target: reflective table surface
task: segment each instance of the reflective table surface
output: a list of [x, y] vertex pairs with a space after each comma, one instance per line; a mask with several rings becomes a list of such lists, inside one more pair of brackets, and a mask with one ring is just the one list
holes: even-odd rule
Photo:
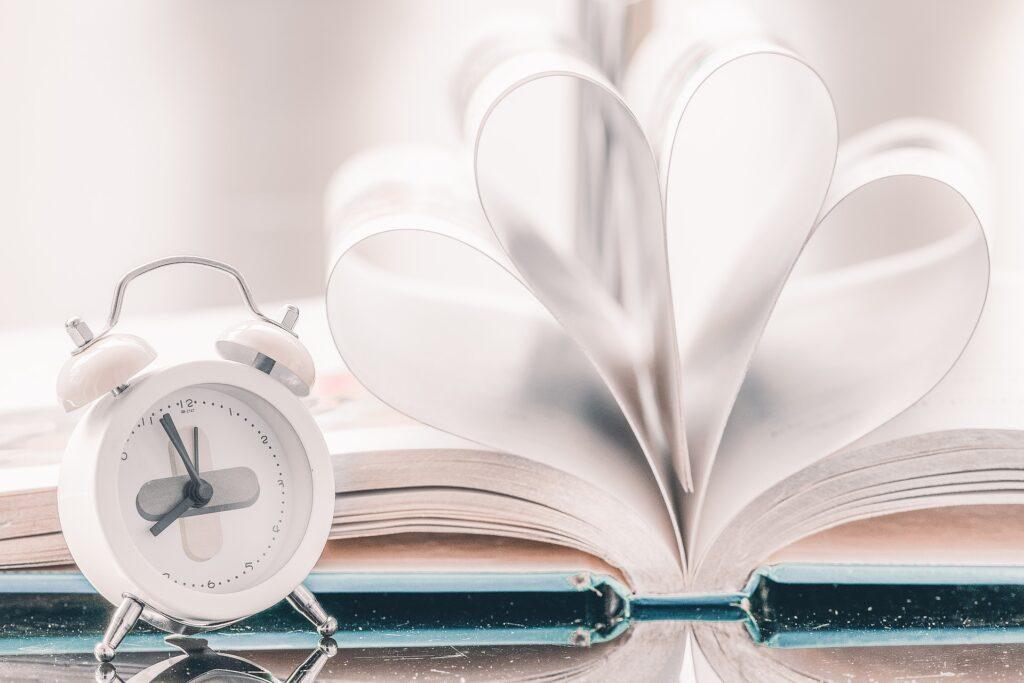
[[[180, 651], [119, 653], [113, 663], [100, 665], [88, 654], [37, 654], [0, 657], [0, 681], [133, 681], [137, 682], [222, 681], [385, 681], [401, 680], [440, 681], [540, 680], [604, 680], [600, 664], [603, 656], [599, 649], [575, 650], [545, 646], [394, 648], [369, 648], [337, 649], [331, 644], [308, 651], [290, 650], [247, 652], [216, 652], [202, 648], [203, 639], [188, 639], [192, 652], [185, 654]], [[319, 651], [323, 661], [315, 661]]]

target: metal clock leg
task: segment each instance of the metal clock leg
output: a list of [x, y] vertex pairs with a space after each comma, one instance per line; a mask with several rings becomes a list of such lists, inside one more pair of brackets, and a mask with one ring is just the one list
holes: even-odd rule
[[110, 662], [114, 657], [116, 648], [120, 645], [124, 638], [134, 627], [139, 619], [144, 607], [142, 603], [133, 597], [126, 594], [114, 614], [104, 634], [103, 640], [94, 647], [94, 656], [98, 662]]
[[294, 608], [314, 625], [321, 636], [328, 637], [334, 634], [338, 627], [337, 620], [333, 617], [328, 615], [312, 592], [301, 583], [286, 599]]

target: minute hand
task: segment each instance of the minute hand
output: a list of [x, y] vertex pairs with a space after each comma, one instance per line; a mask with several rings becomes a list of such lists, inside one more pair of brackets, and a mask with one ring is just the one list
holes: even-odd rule
[[201, 486], [201, 480], [192, 460], [185, 449], [183, 442], [170, 414], [164, 413], [159, 420], [162, 426], [176, 451], [185, 465], [186, 470], [195, 487]]

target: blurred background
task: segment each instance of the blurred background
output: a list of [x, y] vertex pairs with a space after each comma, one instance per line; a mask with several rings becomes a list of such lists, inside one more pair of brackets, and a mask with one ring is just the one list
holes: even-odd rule
[[[507, 11], [594, 41], [593, 7], [584, 0], [381, 0], [318, 2], [160, 0], [148, 1], [0, 0], [0, 289], [5, 293], [1, 328], [60, 326], [65, 318], [80, 314], [100, 325], [116, 280], [136, 264], [173, 253], [198, 254], [229, 261], [247, 275], [259, 300], [278, 300], [322, 294], [328, 268], [322, 206], [325, 188], [334, 170], [355, 152], [387, 142], [454, 143], [459, 137], [452, 106], [452, 77], [479, 29]], [[994, 220], [988, 227], [996, 265], [1024, 267], [1024, 3], [1007, 0], [901, 0], [777, 0], [771, 4], [748, 1], [746, 5], [773, 35], [802, 54], [823, 76], [835, 99], [843, 138], [896, 116], [929, 116], [958, 125], [974, 137], [989, 155], [993, 170]], [[162, 311], [237, 300], [230, 285], [211, 286], [209, 276], [186, 278], [172, 271], [134, 284], [128, 311]], [[600, 12], [629, 13], [634, 34], [662, 21], [684, 27], [695, 1], [617, 3], [603, 0]]]

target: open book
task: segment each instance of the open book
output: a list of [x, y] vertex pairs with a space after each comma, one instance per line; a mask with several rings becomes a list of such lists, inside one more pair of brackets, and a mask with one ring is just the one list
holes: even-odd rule
[[[979, 338], [969, 347], [991, 279], [984, 233], [983, 168], [971, 143], [944, 124], [919, 120], [890, 122], [852, 137], [839, 149], [834, 105], [818, 75], [790, 51], [755, 39], [684, 48], [676, 35], [654, 36], [639, 48], [620, 92], [595, 68], [561, 44], [491, 43], [473, 57], [459, 92], [466, 153], [397, 149], [370, 151], [341, 169], [329, 190], [327, 213], [333, 249], [326, 307], [337, 348], [358, 380], [385, 403], [426, 424], [486, 446], [488, 450], [440, 449], [393, 456], [389, 467], [410, 469], [429, 490], [381, 491], [418, 518], [409, 528], [437, 532], [443, 526], [573, 547], [613, 567], [636, 594], [737, 592], [765, 564], [854, 565], [1002, 565], [1023, 559], [1011, 539], [1019, 533], [1024, 434], [1007, 430], [1021, 426], [1020, 391], [1005, 373], [1021, 365], [1008, 334], [1017, 334], [1014, 290], [996, 292]], [[914, 674], [958, 665], [930, 649], [759, 650], [739, 623], [694, 626], [699, 653], [726, 678], [830, 676], [859, 669], [880, 676], [919, 658]], [[573, 179], [597, 173], [586, 188], [573, 197]]]
[[[708, 46], [685, 45], [675, 36], [652, 36], [638, 49], [621, 92], [579, 54], [556, 42], [490, 43], [471, 59], [458, 92], [469, 151], [388, 149], [368, 152], [339, 170], [326, 200], [332, 247], [324, 329], [299, 328], [322, 368], [335, 346], [355, 378], [390, 409], [320, 382], [321, 421], [334, 457], [338, 487], [332, 541], [319, 567], [323, 591], [342, 593], [375, 577], [377, 592], [417, 576], [424, 593], [450, 591], [450, 576], [543, 594], [551, 576], [575, 590], [615, 586], [614, 624], [595, 625], [585, 642], [607, 641], [600, 666], [650, 680], [676, 669], [689, 626], [647, 623], [638, 616], [687, 606], [686, 595], [736, 596], [727, 606], [751, 616], [749, 585], [839, 584], [888, 566], [897, 585], [909, 576], [980, 576], [969, 569], [1024, 563], [1024, 354], [1017, 310], [1024, 283], [998, 277], [983, 316], [989, 278], [980, 164], [972, 144], [946, 125], [924, 121], [891, 122], [838, 143], [838, 121], [826, 88], [812, 69], [790, 52], [754, 38]], [[728, 679], [870, 677], [962, 671], [981, 679], [1024, 651], [1020, 646], [958, 643], [923, 647], [830, 637], [843, 624], [799, 623], [800, 648], [760, 647], [745, 618], [694, 624], [697, 663]], [[67, 564], [45, 469], [25, 473], [0, 496], [0, 566], [35, 570]], [[556, 656], [544, 671], [593, 677], [592, 659], [565, 664]], [[59, 451], [59, 435], [33, 441], [36, 449]], [[328, 373], [327, 383], [345, 384], [344, 375]], [[634, 595], [633, 623], [623, 610]]]

